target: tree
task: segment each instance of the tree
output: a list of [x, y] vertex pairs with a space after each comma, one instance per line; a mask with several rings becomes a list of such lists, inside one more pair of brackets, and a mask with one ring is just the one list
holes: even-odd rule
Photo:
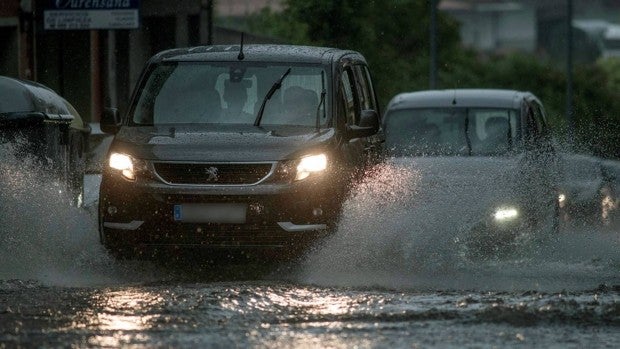
[[[364, 54], [370, 64], [380, 102], [385, 103], [397, 93], [428, 88], [430, 10], [428, 0], [416, 0], [368, 1], [364, 0], [284, 0], [282, 12], [276, 13], [266, 10], [250, 19], [250, 29], [261, 34], [273, 36], [290, 43], [329, 46], [357, 50]], [[461, 46], [458, 31], [458, 23], [441, 11], [438, 15], [439, 86], [443, 88], [499, 88], [531, 91], [541, 99], [546, 107], [552, 125], [562, 140], [566, 124], [564, 115], [566, 83], [565, 74], [553, 62], [534, 55], [515, 53], [501, 56], [483, 55]], [[600, 155], [612, 155], [620, 158], [620, 99], [618, 95], [620, 84], [620, 64], [616, 60], [595, 65], [583, 65], [576, 67], [574, 79], [574, 109], [576, 120], [576, 141], [579, 148], [592, 150]]]
[[[265, 10], [250, 19], [250, 29], [259, 33], [279, 38], [285, 42], [352, 49], [363, 53], [371, 66], [380, 101], [385, 104], [397, 92], [424, 88], [428, 86], [428, 28], [430, 20], [426, 14], [430, 11], [428, 1], [416, 0], [374, 1], [358, 0], [285, 0], [283, 12], [277, 13]], [[441, 58], [446, 58], [460, 47], [457, 22], [440, 13], [438, 20], [440, 30], [438, 36], [441, 43]]]

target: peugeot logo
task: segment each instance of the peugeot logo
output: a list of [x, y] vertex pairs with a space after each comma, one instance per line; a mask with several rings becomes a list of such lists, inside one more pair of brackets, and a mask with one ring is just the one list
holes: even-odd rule
[[208, 167], [210, 168], [206, 168], [205, 171], [206, 177], [207, 175], [206, 181], [211, 182], [216, 182], [219, 180], [218, 173], [218, 168], [214, 167]]

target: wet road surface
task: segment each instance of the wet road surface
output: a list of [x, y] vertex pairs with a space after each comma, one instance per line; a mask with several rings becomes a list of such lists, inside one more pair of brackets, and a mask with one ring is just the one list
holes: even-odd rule
[[319, 347], [323, 348], [418, 347], [520, 347], [568, 348], [599, 347], [616, 348], [620, 343], [618, 289], [602, 288], [588, 291], [548, 293], [542, 292], [490, 292], [387, 290], [320, 287], [272, 281], [253, 281], [147, 284], [89, 287], [67, 287], [47, 286], [19, 281], [7, 281], [0, 286], [0, 345], [32, 347], [112, 347], [125, 346], [148, 347], [251, 347], [260, 348]]

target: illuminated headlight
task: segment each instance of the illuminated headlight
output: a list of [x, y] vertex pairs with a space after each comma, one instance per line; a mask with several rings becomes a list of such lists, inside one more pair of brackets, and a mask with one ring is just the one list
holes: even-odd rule
[[562, 194], [558, 195], [558, 201], [560, 204], [561, 205], [565, 203], [566, 201], [566, 194]]
[[323, 154], [308, 156], [302, 158], [297, 166], [296, 180], [302, 180], [306, 178], [312, 174], [324, 171], [327, 167], [327, 155]]
[[109, 166], [113, 169], [121, 171], [122, 176], [130, 180], [134, 180], [135, 176], [133, 162], [130, 156], [124, 154], [116, 153], [111, 153], [109, 160]]
[[509, 208], [502, 208], [498, 209], [494, 212], [493, 216], [496, 221], [506, 221], [511, 220], [517, 218], [519, 214], [517, 209], [515, 208], [507, 207]]

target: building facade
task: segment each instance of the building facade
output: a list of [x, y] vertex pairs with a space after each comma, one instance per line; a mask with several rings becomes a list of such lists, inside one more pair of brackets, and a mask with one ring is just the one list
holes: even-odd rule
[[[239, 43], [241, 32], [212, 25], [214, 16], [244, 16], [268, 6], [278, 6], [278, 1], [268, 0], [234, 0], [226, 1], [204, 0], [132, 0], [139, 2], [139, 25], [138, 29], [102, 30], [50, 30], [45, 28], [44, 15], [52, 0], [0, 0], [0, 75], [12, 76], [40, 82], [55, 90], [73, 104], [85, 120], [97, 121], [104, 107], [118, 107], [121, 112], [125, 111], [133, 88], [137, 81], [145, 62], [155, 53], [169, 48], [224, 43]], [[245, 34], [245, 43], [271, 42], [271, 39]], [[81, 1], [82, 5], [88, 4], [93, 7], [94, 1]]]

